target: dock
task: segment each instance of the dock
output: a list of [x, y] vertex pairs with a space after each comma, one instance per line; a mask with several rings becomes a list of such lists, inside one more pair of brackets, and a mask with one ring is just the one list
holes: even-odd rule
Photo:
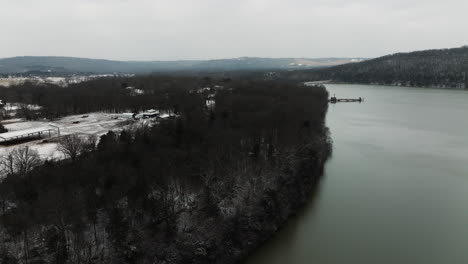
[[335, 96], [334, 96], [329, 99], [329, 102], [335, 104], [333, 103], [344, 102], [358, 102], [360, 103], [364, 101], [364, 98], [361, 97], [357, 98], [338, 98]]

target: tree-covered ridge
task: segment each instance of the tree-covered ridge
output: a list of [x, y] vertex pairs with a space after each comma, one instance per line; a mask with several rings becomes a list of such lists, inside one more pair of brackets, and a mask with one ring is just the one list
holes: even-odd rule
[[250, 70], [281, 69], [302, 69], [307, 68], [332, 66], [350, 62], [353, 59], [347, 58], [269, 58], [247, 57], [228, 59], [206, 60], [157, 61], [117, 61], [97, 59], [76, 58], [70, 57], [24, 56], [26, 57], [0, 58], [0, 77], [12, 74], [26, 74], [30, 73], [39, 74], [45, 74], [52, 72], [56, 74], [75, 73], [148, 73], [161, 72], [184, 71], [227, 71]]
[[284, 73], [282, 74], [292, 79], [306, 81], [327, 80], [331, 80], [339, 82], [371, 84], [379, 84], [403, 86], [430, 87], [453, 88], [468, 88], [468, 47], [461, 48], [421, 51], [406, 53], [400, 53], [386, 56], [375, 59], [353, 64], [349, 64], [337, 66], [325, 69]]
[[[324, 122], [327, 109], [327, 93], [324, 87], [306, 87], [289, 83], [274, 82], [225, 80], [214, 95], [215, 106], [207, 109], [205, 101], [207, 94], [196, 90], [215, 83], [210, 79], [176, 79], [156, 77], [124, 80], [133, 85], [148, 83], [152, 78], [157, 85], [144, 84], [147, 90], [161, 91], [158, 103], [179, 114], [177, 119], [168, 120], [154, 126], [120, 133], [110, 132], [101, 138], [95, 149], [88, 149], [72, 160], [49, 162], [30, 172], [21, 173], [13, 172], [0, 184], [0, 196], [2, 207], [0, 211], [0, 261], [7, 263], [228, 263], [240, 260], [251, 250], [272, 234], [303, 201], [323, 173], [323, 166], [331, 151], [331, 144]], [[45, 109], [62, 109], [60, 99], [45, 105]], [[121, 80], [107, 80], [115, 85], [114, 89], [121, 90]], [[77, 111], [90, 102], [75, 101]]]

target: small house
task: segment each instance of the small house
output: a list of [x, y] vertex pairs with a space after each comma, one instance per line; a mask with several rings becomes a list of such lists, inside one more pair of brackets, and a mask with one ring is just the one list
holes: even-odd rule
[[140, 114], [143, 118], [155, 118], [159, 116], [160, 114], [159, 110], [149, 109], [151, 110], [147, 110], [147, 111]]

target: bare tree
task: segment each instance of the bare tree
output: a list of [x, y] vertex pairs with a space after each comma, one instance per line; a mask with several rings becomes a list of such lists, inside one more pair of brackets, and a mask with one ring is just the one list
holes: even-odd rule
[[37, 151], [32, 149], [27, 146], [22, 146], [24, 147], [19, 147], [14, 149], [2, 158], [0, 160], [0, 169], [3, 174], [10, 175], [17, 174], [22, 177], [26, 176], [29, 173], [36, 167], [41, 164], [41, 160], [39, 155]]
[[23, 146], [25, 147], [20, 147], [12, 151], [14, 164], [16, 168], [16, 172], [21, 176], [25, 176], [30, 172], [36, 167], [41, 164], [41, 160], [39, 155], [37, 151], [29, 148], [28, 146]]
[[94, 149], [96, 144], [96, 137], [92, 136], [88, 137], [81, 137], [75, 134], [62, 137], [60, 141], [58, 146], [58, 150], [64, 154], [67, 157], [74, 160], [81, 154], [86, 151], [90, 151]]

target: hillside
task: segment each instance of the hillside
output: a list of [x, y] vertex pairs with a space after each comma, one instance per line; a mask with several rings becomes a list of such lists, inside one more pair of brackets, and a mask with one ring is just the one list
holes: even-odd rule
[[353, 59], [341, 58], [301, 59], [291, 58], [255, 58], [247, 57], [231, 59], [212, 60], [172, 61], [117, 61], [79, 58], [65, 57], [32, 57], [19, 57], [0, 59], [0, 74], [35, 72], [40, 71], [45, 72], [49, 71], [61, 73], [88, 72], [86, 73], [110, 73], [114, 72], [127, 73], [139, 73], [177, 71], [201, 71], [206, 70], [210, 71], [214, 70], [218, 71], [231, 70], [255, 70], [278, 69], [299, 69], [332, 66], [347, 63], [354, 61]]
[[165, 69], [170, 70], [178, 69], [192, 66], [198, 62], [193, 61], [157, 62], [130, 62], [105, 60], [67, 57], [36, 57], [28, 56], [26, 57], [17, 57], [0, 59], [0, 73], [19, 73], [43, 71], [49, 71], [62, 73], [71, 72], [86, 72], [99, 73], [122, 72], [136, 72], [157, 71]]
[[399, 53], [357, 63], [337, 66], [324, 69], [289, 72], [283, 72], [281, 76], [291, 79], [305, 81], [332, 80], [338, 82], [373, 84], [379, 84], [403, 86], [428, 87], [455, 88], [468, 88], [468, 82], [467, 78], [468, 72], [468, 47], [465, 46], [460, 48], [421, 51], [406, 53]]

